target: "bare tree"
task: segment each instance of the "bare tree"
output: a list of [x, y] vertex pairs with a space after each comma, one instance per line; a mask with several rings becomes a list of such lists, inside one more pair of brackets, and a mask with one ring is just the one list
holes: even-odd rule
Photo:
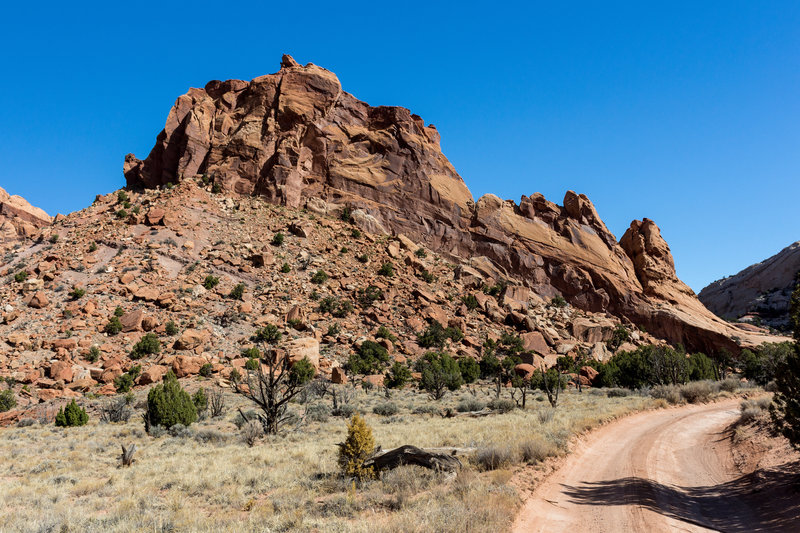
[[136, 444], [132, 444], [128, 449], [125, 445], [121, 445], [122, 451], [120, 458], [123, 466], [130, 466], [133, 461], [133, 457], [136, 450]]
[[247, 369], [246, 387], [239, 387], [238, 391], [256, 404], [263, 411], [258, 416], [265, 434], [276, 434], [282, 424], [291, 418], [288, 408], [288, 403], [305, 389], [307, 382], [313, 377], [314, 369], [306, 358], [292, 365], [285, 354], [278, 354], [277, 350], [265, 342], [262, 358], [254, 369]]
[[225, 410], [225, 401], [224, 394], [222, 390], [217, 388], [212, 390], [209, 396], [209, 403], [210, 413], [212, 418], [216, 418], [220, 417], [224, 414]]

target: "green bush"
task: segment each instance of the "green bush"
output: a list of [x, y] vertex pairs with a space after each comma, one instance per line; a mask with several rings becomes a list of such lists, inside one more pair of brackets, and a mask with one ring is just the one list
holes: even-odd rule
[[427, 253], [424, 248], [420, 247], [414, 252], [417, 257], [421, 258], [425, 258], [427, 255]]
[[393, 277], [395, 272], [394, 271], [394, 265], [390, 262], [384, 262], [378, 271], [379, 275], [387, 277]]
[[86, 360], [92, 363], [96, 362], [100, 359], [101, 352], [98, 346], [92, 345], [90, 349], [86, 356]]
[[15, 407], [17, 404], [13, 391], [9, 389], [4, 390], [0, 391], [0, 412], [5, 412]]
[[201, 367], [199, 371], [199, 374], [204, 377], [211, 377], [211, 376], [213, 372], [213, 365], [210, 363], [206, 363], [201, 366]]
[[412, 377], [410, 369], [404, 364], [396, 360], [384, 377], [384, 384], [388, 387], [394, 389], [402, 388]]
[[351, 230], [351, 237], [357, 239], [361, 237], [361, 232], [359, 229], [355, 228]]
[[139, 359], [147, 355], [159, 353], [161, 349], [161, 344], [157, 336], [152, 333], [147, 333], [135, 344], [129, 356], [133, 359]]
[[449, 355], [445, 353], [429, 352], [417, 361], [417, 369], [421, 374], [420, 387], [428, 393], [432, 399], [437, 400], [441, 399], [448, 391], [454, 391], [459, 389], [463, 383], [463, 379], [457, 362]]
[[55, 425], [59, 427], [72, 427], [85, 425], [88, 421], [88, 416], [85, 410], [77, 405], [74, 398], [65, 408], [61, 408], [57, 414], [55, 420]]
[[242, 300], [243, 296], [246, 286], [244, 283], [237, 283], [231, 291], [228, 296], [231, 299], [238, 300]]
[[148, 393], [146, 412], [144, 416], [145, 422], [145, 429], [149, 432], [151, 427], [160, 426], [166, 429], [178, 424], [188, 426], [197, 420], [197, 409], [189, 394], [182, 388], [172, 371], [168, 371], [164, 378], [162, 383], [152, 387]]
[[352, 216], [352, 212], [350, 207], [344, 207], [340, 215], [340, 220], [344, 221], [345, 222], [350, 222]]
[[129, 197], [125, 190], [119, 190], [117, 194], [117, 202], [119, 203], [123, 203], [127, 201], [129, 201]]
[[306, 356], [302, 360], [298, 361], [291, 366], [290, 373], [290, 381], [294, 384], [302, 385], [309, 382], [314, 376], [317, 371]]
[[561, 308], [565, 307], [569, 304], [567, 302], [563, 297], [559, 295], [560, 296], [556, 296], [551, 299], [550, 304], [552, 307]]
[[458, 412], [470, 412], [483, 410], [487, 405], [483, 402], [474, 398], [463, 400], [455, 407]]
[[374, 341], [366, 340], [361, 344], [356, 352], [352, 353], [348, 359], [346, 366], [349, 371], [354, 374], [368, 375], [377, 373], [388, 363], [390, 358], [387, 350], [382, 346]]
[[271, 242], [272, 246], [280, 246], [284, 243], [285, 237], [282, 233], [278, 232], [274, 236]]
[[353, 304], [347, 300], [340, 300], [339, 298], [332, 296], [328, 296], [320, 300], [319, 311], [323, 313], [330, 313], [332, 317], [341, 318], [346, 316], [354, 310]]
[[118, 376], [114, 379], [114, 385], [117, 392], [122, 394], [130, 392], [135, 380], [141, 373], [142, 365], [135, 365], [125, 373]]
[[254, 335], [254, 340], [260, 342], [265, 342], [271, 344], [276, 344], [282, 339], [282, 333], [278, 327], [272, 324], [267, 324], [267, 325], [257, 330]]
[[614, 351], [630, 339], [630, 334], [627, 328], [619, 324], [615, 329], [612, 334], [612, 338], [606, 342], [608, 348]]
[[683, 385], [680, 390], [681, 395], [687, 402], [692, 403], [704, 402], [708, 400], [712, 392], [711, 388], [708, 382], [702, 381], [697, 382], [693, 382]]
[[129, 213], [124, 209], [119, 209], [115, 214], [118, 219], [123, 219], [128, 217], [129, 215]]
[[380, 326], [376, 334], [376, 338], [381, 338], [386, 339], [393, 343], [397, 341], [397, 337], [393, 334], [392, 334], [390, 330], [384, 326]]
[[109, 321], [104, 328], [105, 333], [112, 335], [116, 335], [122, 331], [122, 325], [118, 316], [112, 316]]
[[258, 348], [254, 347], [249, 347], [251, 348], [243, 349], [242, 351], [242, 355], [247, 358], [250, 359], [256, 359], [260, 358], [261, 354]]
[[58, 242], [59, 238], [59, 234], [54, 234], [49, 238], [49, 242], [52, 244], [54, 244]]
[[192, 396], [192, 402], [195, 407], [197, 412], [200, 413], [206, 410], [208, 406], [208, 397], [203, 388], [199, 388]]
[[512, 411], [516, 408], [516, 404], [513, 400], [507, 399], [500, 399], [496, 398], [489, 401], [488, 407], [494, 410], [498, 411], [502, 413], [506, 413]]
[[283, 263], [280, 270], [283, 273], [289, 273], [291, 270], [291, 268], [289, 264], [287, 263]]
[[392, 402], [384, 402], [373, 407], [373, 413], [382, 416], [391, 416], [397, 414], [399, 410], [398, 406]]
[[328, 274], [323, 270], [319, 270], [315, 272], [310, 281], [315, 284], [322, 284], [326, 282], [329, 278]]
[[421, 279], [427, 283], [431, 283], [435, 281], [436, 277], [427, 270], [423, 269], [418, 275]]
[[258, 368], [259, 364], [259, 360], [256, 358], [252, 358], [247, 360], [245, 364], [245, 369], [251, 371], [256, 371]]
[[418, 336], [417, 340], [418, 344], [424, 348], [432, 348], [443, 349], [447, 338], [455, 342], [459, 342], [463, 339], [464, 335], [460, 329], [453, 327], [444, 328], [438, 321], [433, 320], [425, 331]]
[[174, 321], [171, 320], [166, 323], [165, 327], [165, 331], [167, 335], [172, 336], [176, 335], [178, 332], [178, 328]]
[[357, 261], [358, 261], [363, 264], [367, 263], [369, 260], [369, 258], [367, 254], [362, 254], [357, 256], [356, 257]]
[[469, 311], [474, 310], [479, 307], [479, 303], [477, 298], [473, 294], [469, 294], [462, 297], [461, 302], [466, 306]]
[[91, 254], [91, 252], [95, 252], [98, 248], [98, 244], [97, 246], [96, 242], [92, 242], [89, 247], [88, 250]]
[[206, 276], [206, 277], [203, 283], [203, 287], [208, 290], [212, 289], [218, 285], [220, 281], [219, 277], [210, 274]]
[[17, 283], [21, 283], [28, 279], [28, 272], [26, 271], [19, 271], [14, 275], [14, 279]]
[[481, 374], [481, 371], [479, 363], [471, 357], [463, 357], [457, 361], [464, 383], [469, 384], [475, 382]]
[[83, 288], [73, 287], [72, 291], [69, 292], [69, 295], [72, 300], [77, 300], [83, 297], [86, 293], [86, 292]]
[[120, 317], [124, 315], [124, 311], [121, 306], [117, 306], [114, 311], [113, 315], [116, 317]]

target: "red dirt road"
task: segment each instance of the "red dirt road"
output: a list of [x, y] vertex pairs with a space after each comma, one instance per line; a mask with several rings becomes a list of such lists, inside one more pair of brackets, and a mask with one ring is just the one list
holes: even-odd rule
[[578, 445], [562, 466], [537, 488], [516, 519], [513, 532], [626, 532], [719, 531], [731, 532], [772, 531], [800, 531], [800, 518], [767, 516], [769, 506], [752, 489], [751, 480], [737, 471], [733, 463], [729, 439], [725, 430], [738, 416], [738, 400], [642, 413], [621, 419], [592, 433]]

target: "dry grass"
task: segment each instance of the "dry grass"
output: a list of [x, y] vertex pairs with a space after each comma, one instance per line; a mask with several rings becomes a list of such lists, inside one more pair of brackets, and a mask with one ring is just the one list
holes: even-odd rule
[[[100, 424], [95, 414], [86, 427], [62, 429], [44, 425], [3, 429], [0, 441], [0, 491], [3, 503], [0, 519], [4, 531], [380, 531], [501, 531], [509, 527], [521, 499], [508, 481], [520, 462], [534, 463], [564, 451], [571, 436], [612, 418], [653, 405], [653, 399], [637, 396], [607, 398], [604, 394], [565, 393], [558, 409], [552, 412], [542, 396], [535, 394], [527, 409], [479, 418], [445, 418], [429, 414], [412, 414], [425, 405], [443, 409], [473, 398], [490, 399], [482, 388], [449, 396], [440, 404], [430, 402], [421, 394], [410, 391], [396, 392], [391, 399], [400, 410], [393, 416], [372, 415], [372, 408], [387, 402], [381, 391], [357, 391], [352, 402], [364, 415], [384, 450], [407, 443], [425, 447], [447, 446], [477, 448], [476, 458], [495, 448], [505, 453], [494, 471], [483, 472], [474, 458], [463, 458], [466, 467], [453, 479], [414, 467], [404, 467], [359, 486], [337, 475], [335, 444], [344, 440], [345, 420], [333, 416], [322, 422], [309, 422], [273, 438], [262, 438], [251, 449], [242, 440], [231, 409], [223, 420], [202, 421], [176, 435], [153, 438], [145, 434], [138, 415], [121, 424]], [[134, 464], [127, 468], [120, 467], [120, 444], [134, 444], [138, 447]]]

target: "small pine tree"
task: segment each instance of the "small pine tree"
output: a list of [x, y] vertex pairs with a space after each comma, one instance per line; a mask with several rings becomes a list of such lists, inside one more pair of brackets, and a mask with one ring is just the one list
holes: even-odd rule
[[188, 426], [197, 420], [197, 409], [190, 396], [180, 385], [174, 373], [168, 371], [161, 384], [152, 387], [148, 393], [147, 409], [144, 415], [145, 429], [149, 432], [150, 428], [154, 426], [171, 427], [176, 424]]
[[777, 391], [773, 398], [773, 402], [770, 408], [770, 414], [775, 426], [789, 441], [796, 449], [800, 449], [800, 272], [798, 272], [795, 290], [792, 295], [790, 305], [790, 318], [794, 331], [794, 337], [796, 341], [793, 353], [789, 354], [776, 375], [776, 385]]
[[88, 416], [85, 410], [77, 405], [74, 399], [64, 408], [61, 408], [57, 414], [55, 420], [55, 425], [59, 427], [72, 427], [85, 425], [88, 421]]
[[343, 473], [347, 476], [354, 477], [360, 480], [375, 478], [375, 473], [372, 467], [364, 467], [364, 462], [371, 456], [375, 449], [375, 442], [371, 429], [357, 412], [348, 424], [348, 433], [344, 442], [339, 444], [339, 454], [338, 461]]

